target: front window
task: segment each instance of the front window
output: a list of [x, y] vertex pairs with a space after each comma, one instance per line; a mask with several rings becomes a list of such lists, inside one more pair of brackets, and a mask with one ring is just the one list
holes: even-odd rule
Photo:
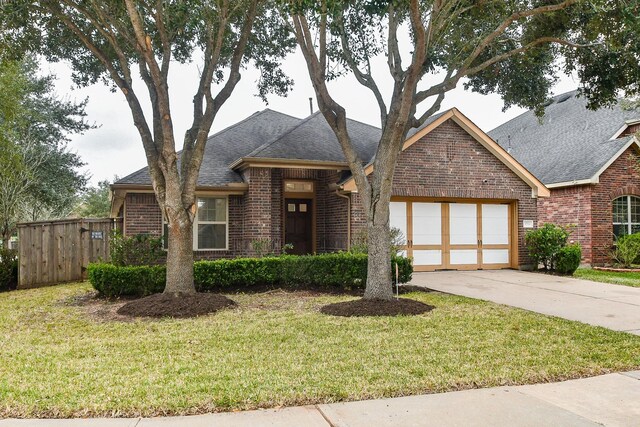
[[228, 215], [227, 202], [227, 198], [199, 197], [197, 200], [197, 207], [196, 220], [194, 226], [194, 242], [195, 248], [199, 250], [218, 249], [227, 249], [227, 221]]
[[616, 237], [617, 237], [640, 232], [640, 198], [633, 196], [623, 196], [614, 200], [613, 201], [613, 231]]

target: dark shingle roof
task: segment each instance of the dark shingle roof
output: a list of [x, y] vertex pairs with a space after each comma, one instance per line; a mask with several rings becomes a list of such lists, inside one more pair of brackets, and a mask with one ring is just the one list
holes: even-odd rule
[[[198, 181], [198, 186], [219, 186], [231, 183], [242, 182], [241, 176], [228, 167], [232, 162], [289, 130], [299, 123], [300, 119], [268, 109], [252, 114], [245, 119], [209, 137], [205, 150]], [[147, 166], [119, 180], [114, 184], [150, 185], [151, 181]]]
[[545, 184], [550, 184], [590, 179], [596, 175], [629, 141], [630, 137], [611, 139], [624, 125], [626, 121], [640, 119], [640, 111], [625, 110], [619, 105], [609, 108], [601, 108], [594, 111], [586, 108], [586, 99], [577, 96], [577, 91], [572, 91], [555, 97], [545, 109], [545, 114], [541, 121], [532, 111], [528, 111], [487, 133], [526, 168]]
[[[287, 160], [293, 159], [317, 161], [345, 162], [342, 150], [333, 132], [321, 114], [315, 113], [303, 120], [271, 110], [266, 109], [209, 137], [199, 175], [198, 185], [203, 187], [218, 186], [243, 182], [242, 177], [229, 166], [241, 158], [273, 158]], [[352, 120], [348, 120], [348, 129], [357, 153], [366, 162], [373, 156], [380, 134], [380, 129]], [[117, 181], [116, 185], [151, 185], [151, 180], [146, 167]]]
[[[333, 131], [320, 113], [316, 112], [302, 121], [297, 125], [272, 141], [260, 147], [243, 157], [252, 158], [276, 158], [336, 162], [346, 162], [345, 158], [341, 147]], [[380, 137], [380, 129], [372, 126], [348, 119], [347, 128], [355, 149], [361, 159], [366, 162], [372, 157]]]

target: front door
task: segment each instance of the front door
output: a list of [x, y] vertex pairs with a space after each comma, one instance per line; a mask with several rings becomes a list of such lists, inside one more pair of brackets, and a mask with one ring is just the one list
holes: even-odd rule
[[309, 254], [313, 252], [312, 229], [313, 225], [312, 204], [312, 200], [308, 199], [285, 199], [285, 244], [289, 244], [294, 245], [292, 249], [288, 250], [288, 253], [299, 255]]

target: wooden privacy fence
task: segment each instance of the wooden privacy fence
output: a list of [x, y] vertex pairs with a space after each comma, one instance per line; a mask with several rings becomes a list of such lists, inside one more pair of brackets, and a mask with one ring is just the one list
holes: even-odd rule
[[18, 224], [19, 263], [19, 289], [28, 288], [86, 279], [86, 268], [89, 263], [104, 260], [109, 261], [109, 243], [112, 230], [121, 228], [121, 219], [70, 219], [66, 220], [46, 221]]

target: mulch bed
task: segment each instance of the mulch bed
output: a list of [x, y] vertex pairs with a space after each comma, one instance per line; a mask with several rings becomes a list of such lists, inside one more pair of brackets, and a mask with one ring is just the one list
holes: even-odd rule
[[388, 316], [417, 315], [425, 313], [434, 309], [435, 307], [415, 300], [404, 298], [389, 300], [369, 300], [361, 299], [331, 304], [322, 307], [320, 311], [325, 314], [336, 316], [348, 317], [369, 316]]
[[155, 294], [129, 302], [124, 305], [117, 310], [117, 314], [138, 317], [163, 317], [186, 318], [195, 317], [212, 313], [224, 308], [237, 306], [234, 301], [220, 294], [206, 293], [186, 294], [161, 293]]

